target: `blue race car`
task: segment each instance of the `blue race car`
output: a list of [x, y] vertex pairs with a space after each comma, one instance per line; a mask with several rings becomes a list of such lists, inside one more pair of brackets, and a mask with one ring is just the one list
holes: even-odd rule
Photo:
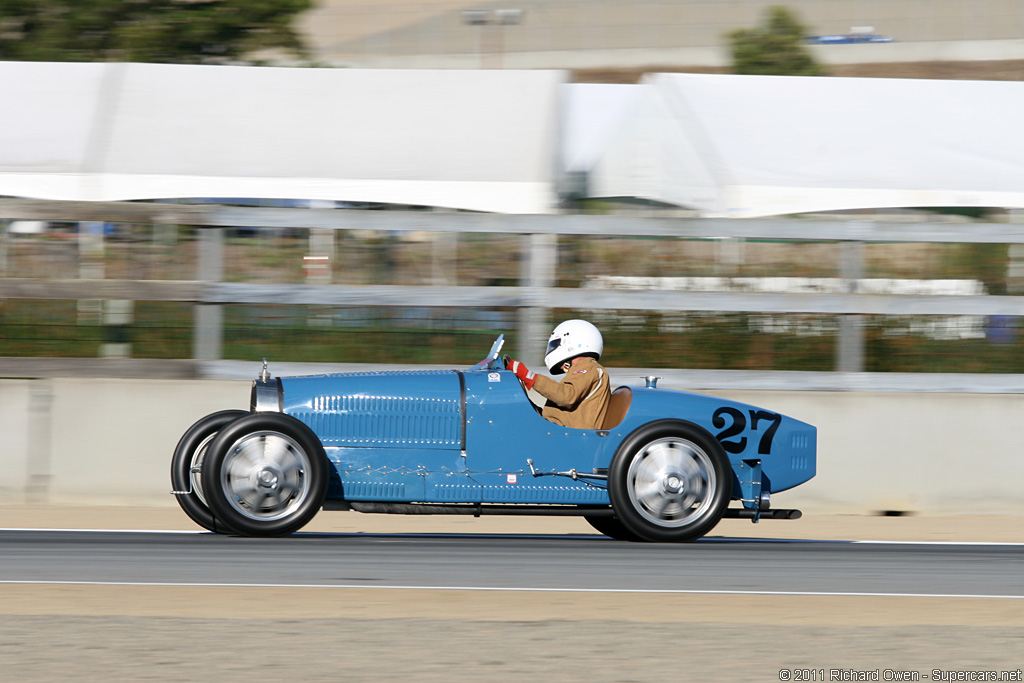
[[300, 530], [322, 508], [398, 514], [506, 514], [583, 516], [596, 530], [615, 539], [658, 542], [692, 541], [708, 533], [722, 517], [796, 519], [800, 511], [770, 508], [770, 495], [802, 484], [814, 476], [816, 465], [816, 427], [772, 411], [719, 398], [656, 387], [656, 378], [648, 378], [647, 385], [616, 388], [602, 429], [563, 428], [544, 419], [514, 374], [506, 370], [499, 356], [504, 339], [501, 335], [481, 362], [466, 370], [370, 372], [275, 378], [265, 368], [253, 383], [249, 411], [227, 410], [206, 416], [188, 429], [175, 448], [171, 469], [173, 493], [187, 516], [210, 531], [248, 536], [281, 536]]

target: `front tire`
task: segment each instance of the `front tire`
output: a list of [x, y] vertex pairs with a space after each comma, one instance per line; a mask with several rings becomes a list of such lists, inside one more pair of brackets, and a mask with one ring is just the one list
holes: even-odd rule
[[633, 432], [620, 446], [609, 468], [609, 494], [616, 516], [628, 530], [645, 540], [657, 542], [681, 542], [692, 541], [708, 533], [720, 520], [728, 504], [732, 487], [732, 470], [727, 457], [719, 442], [705, 430], [691, 423], [677, 420], [665, 420], [646, 425]]
[[205, 416], [190, 427], [179, 441], [172, 456], [171, 471], [172, 490], [178, 492], [175, 497], [179, 505], [189, 518], [203, 528], [216, 533], [223, 533], [229, 530], [222, 524], [218, 525], [218, 521], [211, 512], [206, 502], [202, 488], [201, 473], [204, 460], [209, 445], [223, 426], [249, 413], [241, 410], [224, 410]]
[[248, 536], [281, 536], [293, 533], [308, 523], [323, 505], [328, 485], [328, 462], [320, 441], [308, 427], [293, 417], [278, 413], [253, 413], [234, 422], [222, 429], [210, 446], [202, 474], [203, 490], [211, 511], [237, 534]]

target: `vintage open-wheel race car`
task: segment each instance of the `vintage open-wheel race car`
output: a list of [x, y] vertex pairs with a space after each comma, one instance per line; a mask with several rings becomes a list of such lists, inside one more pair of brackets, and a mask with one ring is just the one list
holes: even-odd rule
[[621, 386], [614, 391], [602, 429], [566, 429], [543, 418], [514, 374], [505, 369], [501, 359], [502, 334], [482, 361], [467, 369], [366, 372], [271, 378], [266, 365], [253, 383], [249, 410], [225, 410], [203, 417], [183, 435], [174, 452], [171, 468], [172, 492], [187, 516], [210, 531], [248, 536], [282, 536], [301, 529], [323, 508], [375, 513], [581, 515], [599, 532], [616, 539], [659, 542], [691, 541], [708, 533], [722, 517], [796, 519], [800, 511], [771, 508], [771, 495], [812, 479], [816, 466], [816, 427], [772, 411], [716, 397], [657, 387], [653, 377], [643, 386]]

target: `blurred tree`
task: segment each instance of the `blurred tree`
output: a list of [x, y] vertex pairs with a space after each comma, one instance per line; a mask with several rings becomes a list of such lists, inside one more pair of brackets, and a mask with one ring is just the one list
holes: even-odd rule
[[739, 74], [816, 76], [823, 72], [803, 43], [807, 33], [806, 29], [789, 9], [778, 5], [767, 9], [764, 25], [751, 29], [739, 29], [728, 34], [733, 64], [733, 71]]
[[0, 60], [43, 61], [122, 61], [168, 63], [238, 63], [245, 56], [261, 50], [283, 50], [301, 57], [307, 55], [301, 39], [291, 26], [296, 15], [312, 7], [313, 0], [0, 0]]

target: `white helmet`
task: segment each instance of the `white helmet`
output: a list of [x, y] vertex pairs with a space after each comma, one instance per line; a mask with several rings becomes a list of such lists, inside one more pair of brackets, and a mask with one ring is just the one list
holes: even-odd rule
[[545, 358], [545, 364], [551, 373], [556, 375], [564, 373], [563, 363], [581, 355], [586, 355], [599, 359], [603, 351], [603, 339], [599, 330], [592, 324], [583, 320], [575, 319], [563, 322], [556, 327], [549, 338]]

